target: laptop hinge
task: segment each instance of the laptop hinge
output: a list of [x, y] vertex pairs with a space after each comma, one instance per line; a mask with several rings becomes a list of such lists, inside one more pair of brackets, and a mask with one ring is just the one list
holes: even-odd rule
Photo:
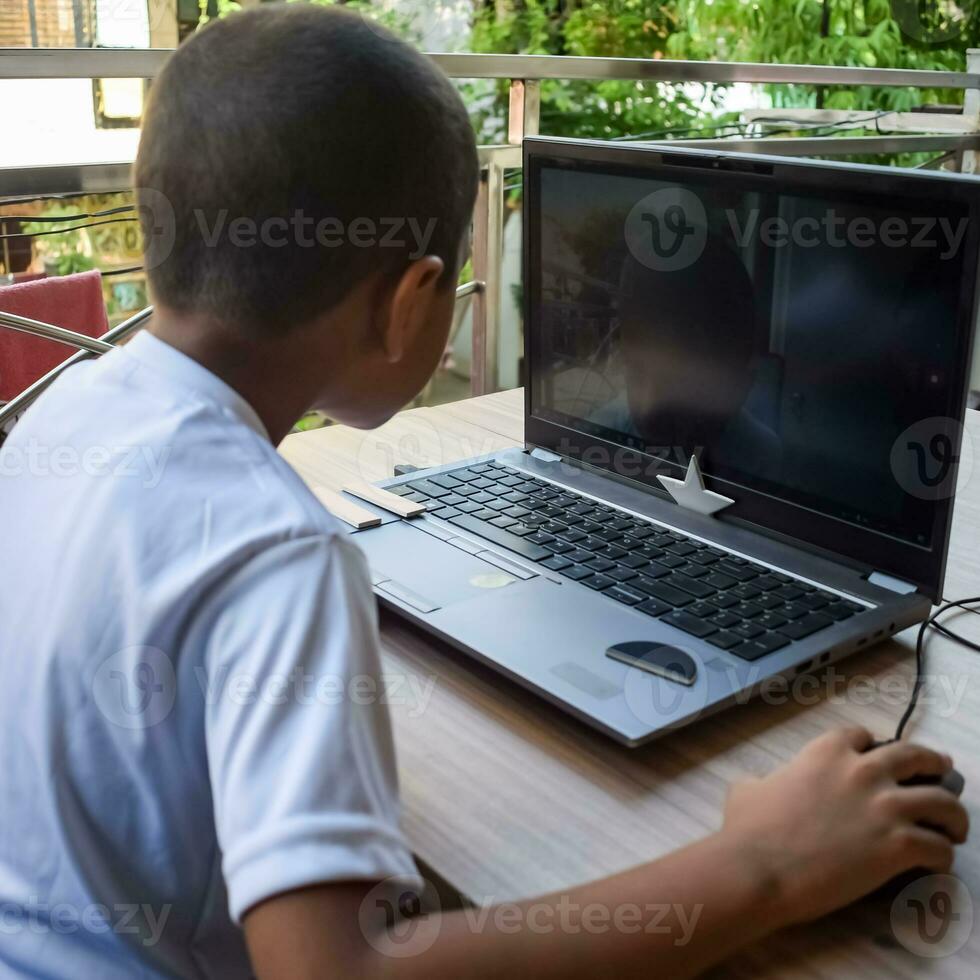
[[881, 587], [898, 594], [903, 595], [907, 595], [917, 592], [917, 586], [879, 571], [876, 571], [868, 576], [869, 583]]
[[529, 455], [538, 460], [550, 463], [558, 462], [562, 459], [560, 456], [540, 448], [535, 448], [530, 451]]

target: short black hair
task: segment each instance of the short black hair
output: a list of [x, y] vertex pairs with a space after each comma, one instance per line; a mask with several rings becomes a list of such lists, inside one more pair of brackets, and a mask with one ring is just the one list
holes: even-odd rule
[[175, 52], [154, 83], [146, 111], [135, 174], [153, 300], [178, 312], [203, 314], [247, 331], [285, 330], [330, 310], [357, 284], [377, 272], [399, 275], [418, 254], [422, 239], [414, 229], [429, 230], [424, 252], [445, 260], [444, 287], [456, 281], [479, 178], [474, 133], [458, 92], [430, 59], [358, 14], [304, 4], [276, 4], [238, 13], [204, 27]]

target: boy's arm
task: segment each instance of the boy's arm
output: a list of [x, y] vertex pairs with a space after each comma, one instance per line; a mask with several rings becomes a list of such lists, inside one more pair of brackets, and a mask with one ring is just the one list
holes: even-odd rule
[[732, 791], [722, 831], [656, 862], [561, 895], [521, 903], [518, 909], [446, 913], [389, 943], [382, 924], [364, 905], [381, 897], [368, 883], [337, 883], [292, 892], [264, 901], [246, 914], [243, 926], [259, 980], [303, 980], [331, 973], [395, 978], [496, 977], [507, 971], [539, 978], [692, 976], [782, 926], [819, 917], [866, 894], [906, 870], [919, 866], [942, 873], [952, 865], [953, 844], [965, 840], [969, 825], [964, 808], [942, 788], [902, 788], [898, 783], [914, 774], [937, 775], [951, 767], [949, 758], [915, 745], [898, 744], [864, 755], [872, 737], [860, 728], [832, 732], [809, 745], [794, 762], [766, 778], [741, 784]]

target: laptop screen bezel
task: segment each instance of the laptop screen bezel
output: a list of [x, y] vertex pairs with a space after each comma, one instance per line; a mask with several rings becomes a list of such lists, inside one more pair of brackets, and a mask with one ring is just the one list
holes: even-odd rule
[[[621, 145], [592, 141], [540, 137], [524, 140], [524, 279], [523, 302], [526, 382], [525, 389], [525, 442], [527, 449], [541, 448], [623, 478], [622, 466], [609, 461], [630, 458], [629, 480], [662, 497], [667, 497], [656, 475], [684, 476], [681, 465], [633, 450], [569, 426], [534, 415], [535, 334], [541, 286], [540, 267], [540, 170], [546, 166], [595, 168], [598, 163], [648, 173], [652, 178], [682, 182], [693, 168], [749, 190], [824, 191], [831, 197], [842, 192], [867, 194], [869, 198], [953, 201], [968, 208], [969, 228], [964, 240], [964, 268], [975, 273], [963, 276], [957, 311], [956, 352], [951, 372], [949, 418], [963, 421], [966, 408], [978, 298], [977, 274], [980, 243], [980, 180], [951, 174], [674, 147], [665, 144]], [[715, 519], [745, 526], [871, 572], [876, 570], [909, 582], [935, 601], [940, 597], [944, 577], [954, 499], [936, 500], [929, 547], [907, 542], [713, 475], [708, 468], [704, 474], [707, 488], [735, 499], [735, 503]], [[955, 446], [958, 465], [962, 427], [951, 423], [948, 434]]]

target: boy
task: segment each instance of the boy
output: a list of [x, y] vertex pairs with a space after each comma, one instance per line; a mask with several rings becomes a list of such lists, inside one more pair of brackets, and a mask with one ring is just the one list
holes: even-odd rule
[[[477, 177], [473, 137], [459, 97], [428, 60], [353, 16], [299, 5], [238, 14], [201, 31], [176, 53], [153, 87], [136, 170], [156, 313], [151, 328], [123, 349], [67, 372], [17, 426], [4, 449], [0, 526], [7, 560], [0, 567], [0, 795], [0, 975], [119, 978], [145, 977], [498, 976], [508, 971], [540, 977], [691, 975], [777, 927], [826, 914], [913, 866], [945, 871], [968, 828], [960, 803], [940, 789], [898, 786], [914, 773], [942, 773], [951, 760], [924, 748], [898, 744], [864, 755], [869, 733], [852, 729], [820, 738], [786, 769], [733, 791], [721, 832], [659, 862], [542, 902], [575, 907], [662, 904], [703, 909], [689, 945], [639, 931], [471, 932], [463, 916], [450, 913], [385, 956], [385, 921], [372, 916], [383, 883], [415, 875], [410, 851], [399, 833], [393, 747], [384, 708], [347, 699], [332, 707], [294, 695], [298, 679], [348, 681], [379, 670], [377, 627], [367, 568], [357, 548], [273, 449], [310, 406], [357, 427], [377, 425], [418, 392], [443, 351]], [[425, 233], [382, 245], [367, 232], [388, 217]], [[279, 678], [283, 696], [245, 696]]]

